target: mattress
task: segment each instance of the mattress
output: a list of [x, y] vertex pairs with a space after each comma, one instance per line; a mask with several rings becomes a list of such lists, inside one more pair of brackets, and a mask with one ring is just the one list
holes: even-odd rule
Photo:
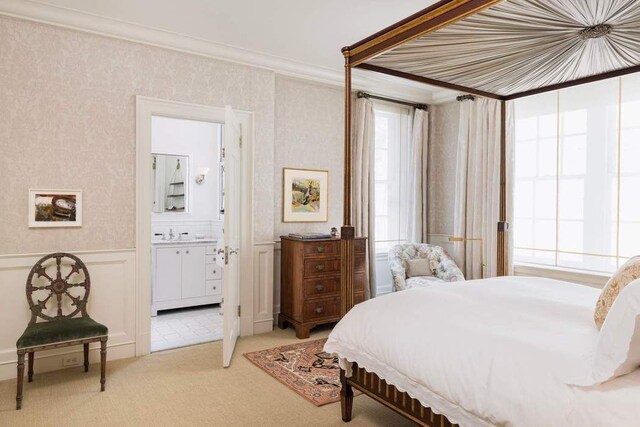
[[583, 377], [590, 369], [598, 334], [592, 318], [600, 290], [566, 282], [530, 277], [503, 277], [450, 283], [435, 283], [425, 288], [416, 288], [382, 296], [357, 305], [337, 324], [327, 340], [325, 351], [339, 355], [340, 365], [349, 373], [352, 362], [379, 376], [438, 413], [463, 426], [536, 426], [551, 425], [574, 426], [638, 426], [637, 406], [640, 401], [640, 374], [639, 370], [600, 385], [588, 387], [570, 385], [574, 379]]

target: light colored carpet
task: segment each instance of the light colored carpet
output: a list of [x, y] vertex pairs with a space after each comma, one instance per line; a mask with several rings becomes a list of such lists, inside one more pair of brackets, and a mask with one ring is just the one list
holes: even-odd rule
[[[221, 368], [222, 343], [217, 342], [152, 354], [146, 357], [107, 362], [107, 391], [99, 393], [99, 365], [92, 365], [89, 373], [85, 374], [80, 367], [37, 375], [37, 365], [33, 383], [26, 383], [22, 411], [15, 411], [15, 380], [0, 382], [0, 425], [7, 426], [146, 425], [161, 426], [196, 425], [222, 426], [347, 426], [340, 420], [340, 403], [316, 407], [244, 358], [243, 353], [299, 342], [292, 329], [282, 330], [277, 329], [272, 333], [239, 339], [230, 369]], [[365, 395], [355, 397], [353, 419], [349, 426], [406, 426], [414, 425]], [[329, 334], [327, 329], [312, 333], [311, 340], [325, 337]]]

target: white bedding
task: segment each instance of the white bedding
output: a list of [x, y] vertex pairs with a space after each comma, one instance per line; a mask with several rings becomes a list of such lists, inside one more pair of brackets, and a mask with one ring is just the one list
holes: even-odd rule
[[325, 346], [325, 351], [338, 354], [344, 369], [351, 361], [377, 374], [435, 411], [464, 426], [500, 425], [515, 426], [640, 426], [640, 370], [597, 386], [583, 387], [567, 385], [589, 371], [598, 335], [593, 319], [593, 312], [600, 290], [565, 282], [527, 277], [505, 277], [461, 282], [435, 283], [426, 288], [411, 289], [379, 297], [357, 305], [341, 320], [331, 333]]

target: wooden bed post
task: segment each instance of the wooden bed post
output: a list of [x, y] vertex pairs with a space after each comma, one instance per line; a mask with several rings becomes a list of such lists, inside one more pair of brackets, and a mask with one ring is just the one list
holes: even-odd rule
[[347, 381], [346, 372], [342, 369], [340, 369], [340, 376], [341, 388], [340, 395], [341, 405], [342, 419], [345, 423], [351, 421], [352, 416], [353, 400], [354, 395], [352, 387]]
[[351, 186], [352, 164], [351, 159], [352, 155], [351, 140], [351, 68], [350, 51], [348, 47], [341, 49], [345, 59], [345, 110], [344, 177], [343, 220], [343, 225], [341, 229], [341, 316], [344, 316], [354, 305], [354, 269], [355, 265], [354, 258], [354, 228], [351, 224]]
[[507, 204], [506, 195], [506, 181], [507, 177], [506, 170], [506, 101], [501, 99], [500, 104], [500, 193], [499, 221], [497, 225], [497, 276], [505, 276], [507, 273], [507, 245], [506, 233], [508, 232], [508, 224], [506, 221]]

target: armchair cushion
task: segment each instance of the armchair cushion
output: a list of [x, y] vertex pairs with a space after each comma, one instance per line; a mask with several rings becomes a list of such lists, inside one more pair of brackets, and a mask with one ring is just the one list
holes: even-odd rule
[[68, 341], [101, 336], [108, 334], [108, 328], [88, 317], [78, 317], [74, 318], [66, 318], [50, 321], [30, 324], [15, 344], [18, 349], [45, 345]]
[[[389, 264], [392, 274], [394, 290], [397, 291], [405, 289], [409, 287], [416, 287], [423, 286], [434, 281], [434, 279], [449, 282], [465, 280], [463, 275], [453, 259], [450, 256], [442, 247], [434, 245], [420, 243], [399, 244], [391, 248], [389, 252]], [[424, 259], [428, 260], [433, 277], [423, 276], [407, 279], [408, 262], [413, 259]]]
[[406, 277], [433, 276], [433, 273], [430, 261], [428, 259], [419, 258], [415, 259], [411, 259], [407, 260], [407, 264]]

